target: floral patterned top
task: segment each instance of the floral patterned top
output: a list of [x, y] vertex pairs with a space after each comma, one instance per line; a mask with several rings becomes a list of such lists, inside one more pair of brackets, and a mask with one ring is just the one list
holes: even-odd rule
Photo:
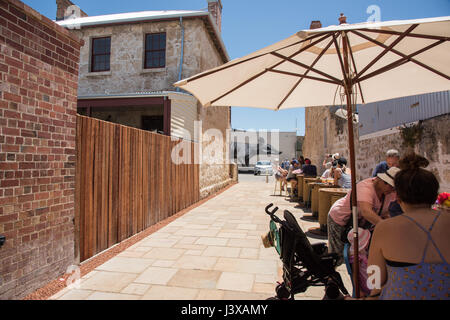
[[[387, 261], [387, 269], [388, 277], [386, 285], [383, 287], [379, 300], [449, 300], [450, 298], [450, 287], [449, 264], [444, 258], [431, 237], [430, 233], [435, 223], [441, 212], [439, 212], [428, 231], [413, 219], [408, 216], [402, 215], [402, 217], [408, 218], [421, 228], [429, 236], [425, 248], [421, 262], [418, 264], [412, 264]], [[430, 240], [440, 256], [442, 263], [425, 263], [424, 261], [428, 246]]]

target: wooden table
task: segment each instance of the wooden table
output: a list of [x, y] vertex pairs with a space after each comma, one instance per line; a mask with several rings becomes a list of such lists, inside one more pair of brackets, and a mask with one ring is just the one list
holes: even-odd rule
[[321, 188], [318, 192], [319, 195], [318, 200], [319, 222], [319, 224], [323, 225], [327, 224], [328, 213], [332, 205], [331, 200], [333, 196], [334, 201], [345, 196], [351, 189], [337, 188]]
[[330, 183], [316, 182], [310, 182], [309, 184], [311, 187], [311, 210], [313, 215], [317, 216], [318, 212], [319, 198], [319, 189], [324, 188], [334, 188], [334, 186], [329, 184]]
[[304, 177], [303, 180], [303, 202], [306, 206], [310, 201], [311, 185], [308, 184], [311, 182], [319, 182], [320, 180], [320, 178], [314, 177]]
[[297, 174], [297, 187], [298, 195], [299, 199], [302, 198], [303, 192], [303, 181], [304, 175], [302, 174]]

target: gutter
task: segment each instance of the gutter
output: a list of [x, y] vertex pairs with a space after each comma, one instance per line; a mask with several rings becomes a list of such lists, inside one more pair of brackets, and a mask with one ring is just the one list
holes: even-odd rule
[[[180, 15], [181, 38], [181, 49], [180, 58], [179, 73], [178, 80], [179, 82], [182, 78], [182, 72], [184, 53], [184, 30], [183, 19]], [[181, 88], [177, 87], [176, 87], [176, 91], [179, 92]]]
[[159, 92], [153, 92], [155, 93], [149, 92], [121, 94], [112, 94], [96, 95], [92, 95], [78, 96], [77, 99], [80, 100], [102, 99], [106, 99], [127, 98], [133, 98], [154, 97], [166, 97], [170, 95], [171, 94], [176, 94], [181, 95], [187, 97], [192, 97], [192, 95], [185, 93], [181, 92], [169, 91], [163, 91]]

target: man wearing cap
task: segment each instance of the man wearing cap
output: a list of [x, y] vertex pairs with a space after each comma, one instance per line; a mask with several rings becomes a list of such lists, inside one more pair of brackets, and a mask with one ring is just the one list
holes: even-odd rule
[[[376, 177], [378, 173], [385, 173], [389, 168], [394, 167], [398, 167], [399, 163], [399, 151], [398, 151], [394, 149], [391, 149], [386, 152], [386, 161], [383, 161], [379, 163], [376, 167], [373, 172], [373, 177]], [[389, 204], [389, 210], [391, 217], [393, 217], [402, 214], [403, 212], [400, 206], [396, 200], [393, 201], [393, 202]]]
[[[388, 205], [395, 199], [394, 186], [394, 177], [400, 169], [392, 167], [385, 173], [380, 173], [375, 177], [365, 179], [357, 184], [357, 207], [359, 220], [358, 224], [368, 229], [372, 229], [381, 220], [389, 217]], [[351, 201], [350, 203], [351, 194], [350, 189], [346, 196], [336, 201], [331, 208], [328, 215], [327, 224], [327, 228], [329, 244], [329, 252], [337, 253], [340, 257], [338, 264], [343, 262], [342, 254], [343, 254], [345, 233], [348, 226], [352, 224]]]

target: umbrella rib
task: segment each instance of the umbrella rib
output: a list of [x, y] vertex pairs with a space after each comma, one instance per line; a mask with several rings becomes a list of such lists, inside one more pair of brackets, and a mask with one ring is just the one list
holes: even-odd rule
[[[357, 73], [357, 69], [353, 54], [353, 52], [351, 48], [349, 37], [347, 35], [346, 40], [347, 44], [349, 49], [350, 55], [352, 62], [353, 67], [356, 75]], [[358, 82], [358, 86], [361, 94], [361, 98], [363, 105], [365, 102], [362, 89], [360, 82]]]
[[304, 68], [308, 70], [306, 71], [312, 71], [321, 75], [327, 78], [336, 82], [336, 83], [340, 83], [340, 80], [328, 74], [317, 69], [313, 68], [313, 65], [308, 66], [308, 65], [302, 63], [292, 59], [292, 58], [287, 57], [275, 52], [271, 52], [271, 54], [276, 56], [288, 62], [295, 64]]
[[366, 67], [361, 70], [354, 80], [354, 81], [358, 81], [359, 78], [371, 67], [378, 61], [396, 45], [418, 26], [418, 24], [414, 24], [409, 27], [405, 32], [398, 36], [396, 40], [394, 41], [386, 48], [376, 57], [370, 62], [366, 65]]
[[[285, 61], [283, 60], [279, 62], [278, 62], [274, 65], [262, 71], [241, 83], [236, 86], [228, 91], [217, 98], [211, 101], [210, 104], [212, 104], [245, 85], [251, 81], [259, 77], [268, 71], [278, 66]], [[297, 52], [290, 56], [291, 57], [297, 55], [297, 54], [322, 41], [329, 37], [330, 35], [328, 32], [325, 36], [317, 40], [302, 48]], [[323, 81], [324, 79], [317, 78], [315, 79], [319, 79]], [[211, 71], [214, 72], [219, 71], [217, 70], [215, 71]], [[270, 54], [271, 52], [267, 53]]]
[[[291, 89], [285, 97], [277, 107], [276, 110], [278, 110], [282, 107], [281, 106], [288, 98], [292, 93], [298, 86], [302, 81], [305, 78], [300, 78], [296, 83]], [[318, 62], [325, 52], [326, 52], [333, 42], [333, 40], [331, 40], [325, 48], [324, 46], [324, 48], [315, 60], [311, 65], [312, 68], [317, 62]], [[309, 72], [309, 68], [307, 71], [302, 75], [307, 75]]]
[[[410, 34], [406, 35], [407, 37], [426, 38], [424, 39], [439, 40], [450, 41], [450, 37], [440, 36], [428, 35], [413, 33], [408, 33]], [[381, 33], [395, 35], [402, 35], [404, 32], [393, 31], [389, 30], [377, 29], [378, 30], [368, 29], [358, 29], [361, 31], [375, 33]], [[349, 30], [352, 31], [354, 30]]]
[[[414, 56], [422, 53], [432, 48], [445, 42], [445, 40], [441, 40], [429, 45], [426, 47], [419, 50], [400, 59], [381, 68], [363, 77], [362, 77], [356, 81], [360, 82], [368, 79], [379, 74], [390, 70], [398, 67], [410, 61], [410, 58]], [[450, 77], [443, 74], [444, 77], [448, 80], [450, 80]]]
[[343, 76], [344, 82], [348, 81], [347, 80], [347, 78], [346, 74], [343, 60], [341, 54], [339, 46], [336, 39], [336, 37], [333, 33], [333, 40], [336, 50], [339, 60]]
[[[261, 54], [238, 62], [234, 64], [228, 65], [223, 66], [223, 67], [200, 74], [189, 79], [186, 81], [190, 82], [209, 75], [216, 72], [224, 70], [255, 59], [271, 53], [272, 52], [267, 52], [262, 54]], [[282, 50], [287, 48], [316, 38], [324, 34], [317, 34], [309, 37], [305, 39], [286, 46], [278, 49], [276, 50]], [[305, 50], [311, 46], [324, 40], [330, 35], [326, 33], [323, 37], [311, 43], [303, 48], [301, 48]]]
[[[418, 65], [447, 79], [450, 77], [441, 72], [419, 61], [415, 59], [409, 58], [409, 62], [410, 61]], [[357, 31], [353, 30], [349, 32], [351, 32], [361, 37], [378, 45], [384, 48], [388, 47], [382, 43], [363, 34]], [[392, 52], [404, 58], [407, 58], [407, 55], [397, 50], [393, 49], [391, 49]]]
[[296, 77], [304, 78], [313, 80], [320, 81], [333, 84], [336, 84], [336, 82], [332, 80], [310, 76], [305, 75], [286, 71], [271, 69], [267, 68], [265, 71], [283, 74], [286, 75], [288, 75]]

